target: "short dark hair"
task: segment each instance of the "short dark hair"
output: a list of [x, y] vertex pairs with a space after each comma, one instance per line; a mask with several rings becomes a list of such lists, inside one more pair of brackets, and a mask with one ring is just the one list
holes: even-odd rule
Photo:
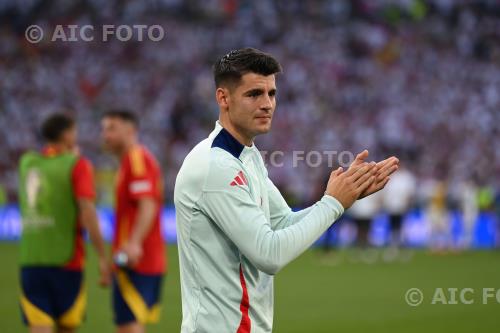
[[46, 118], [42, 124], [41, 128], [41, 132], [43, 139], [49, 142], [56, 142], [61, 139], [62, 134], [66, 131], [73, 128], [75, 124], [74, 119], [70, 116], [66, 114], [60, 113], [55, 113]]
[[139, 121], [137, 117], [132, 111], [121, 109], [114, 109], [108, 111], [104, 113], [103, 118], [118, 118], [126, 122], [130, 123], [136, 127], [138, 127], [139, 123]]
[[233, 50], [221, 58], [214, 64], [213, 69], [214, 78], [216, 87], [218, 88], [222, 85], [231, 85], [238, 84], [244, 74], [249, 73], [254, 73], [266, 76], [282, 72], [282, 67], [274, 57], [255, 48], [244, 48], [237, 50]]

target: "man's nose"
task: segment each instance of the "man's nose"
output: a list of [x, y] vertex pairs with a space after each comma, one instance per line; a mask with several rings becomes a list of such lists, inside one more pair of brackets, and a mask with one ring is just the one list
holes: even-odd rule
[[266, 95], [264, 98], [263, 104], [262, 104], [260, 108], [263, 110], [267, 111], [271, 111], [272, 107], [272, 102], [270, 97]]

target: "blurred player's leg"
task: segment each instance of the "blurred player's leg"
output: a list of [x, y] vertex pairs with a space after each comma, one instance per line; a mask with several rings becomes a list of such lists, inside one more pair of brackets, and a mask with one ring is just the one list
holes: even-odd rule
[[357, 228], [357, 232], [356, 245], [361, 249], [366, 249], [369, 245], [369, 232], [371, 220], [370, 219], [362, 218], [356, 218], [355, 217], [354, 222], [355, 223]]
[[160, 312], [160, 302], [162, 279], [162, 274], [141, 274], [129, 269], [118, 269], [115, 273], [113, 284], [113, 305], [115, 320], [117, 327], [117, 332], [122, 333], [139, 333], [145, 331], [144, 324], [158, 323]]
[[45, 331], [52, 332], [57, 325], [57, 332], [72, 333], [81, 323], [84, 316], [86, 300], [86, 294], [83, 285], [83, 274], [80, 272], [67, 270], [55, 267], [24, 267], [21, 271], [21, 287], [22, 291], [21, 306], [24, 322], [32, 328], [31, 332]]
[[324, 235], [324, 237], [323, 241], [322, 248], [325, 253], [328, 253], [334, 250], [335, 242], [336, 244], [337, 232], [332, 228], [335, 226], [331, 225], [327, 230]]
[[389, 214], [389, 229], [390, 227], [389, 235], [390, 235], [388, 247], [384, 250], [383, 257], [385, 261], [389, 262], [397, 260], [400, 253], [401, 239], [401, 232], [403, 215], [399, 214]]
[[399, 214], [391, 214], [389, 218], [390, 222], [390, 227], [391, 231], [390, 233], [391, 237], [390, 241], [390, 245], [394, 247], [399, 248], [401, 245], [401, 234], [402, 222], [403, 216]]
[[450, 221], [448, 217], [448, 208], [446, 202], [446, 184], [443, 182], [437, 182], [434, 187], [427, 209], [427, 217], [430, 222], [431, 230], [431, 251], [435, 253], [447, 253], [452, 248]]
[[392, 175], [391, 180], [382, 193], [383, 210], [389, 214], [390, 235], [389, 246], [384, 252], [383, 256], [385, 261], [392, 261], [398, 259], [400, 252], [400, 248], [402, 244], [402, 234], [401, 234], [403, 219], [406, 214], [411, 208], [413, 206], [414, 198], [416, 191], [416, 179], [413, 173], [404, 166]]

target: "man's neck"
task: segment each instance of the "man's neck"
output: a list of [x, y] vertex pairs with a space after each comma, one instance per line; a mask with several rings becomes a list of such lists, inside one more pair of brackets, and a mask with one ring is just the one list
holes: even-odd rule
[[46, 145], [46, 149], [49, 150], [56, 152], [57, 154], [61, 154], [70, 152], [71, 150], [68, 146], [62, 143], [49, 143]]
[[248, 137], [241, 133], [232, 125], [230, 121], [225, 121], [219, 117], [219, 121], [222, 127], [226, 130], [239, 142], [244, 145], [249, 147], [253, 145], [253, 137]]
[[138, 144], [137, 140], [133, 140], [131, 141], [126, 143], [122, 148], [117, 154], [120, 159], [122, 159], [129, 151], [131, 149]]

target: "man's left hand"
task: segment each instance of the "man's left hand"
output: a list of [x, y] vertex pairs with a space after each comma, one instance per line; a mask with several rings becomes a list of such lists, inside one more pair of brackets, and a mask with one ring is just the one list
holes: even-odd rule
[[[377, 162], [376, 168], [377, 168], [375, 181], [364, 191], [363, 191], [358, 199], [361, 199], [379, 191], [384, 188], [389, 180], [391, 175], [398, 169], [399, 165], [399, 159], [394, 156], [392, 156], [384, 160]], [[369, 154], [369, 153], [366, 149], [357, 155], [351, 166], [354, 166], [359, 164], [364, 163]]]

